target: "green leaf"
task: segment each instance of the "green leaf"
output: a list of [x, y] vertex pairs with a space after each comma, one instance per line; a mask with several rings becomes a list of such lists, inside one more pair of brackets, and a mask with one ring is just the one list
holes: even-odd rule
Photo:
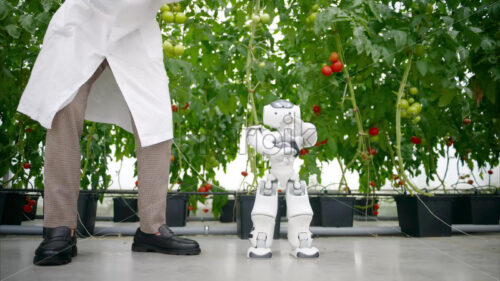
[[422, 76], [425, 76], [427, 72], [427, 62], [425, 61], [417, 61], [416, 64], [416, 66], [418, 70]]
[[19, 22], [22, 28], [31, 33], [34, 33], [36, 29], [35, 25], [34, 24], [33, 16], [31, 15], [21, 15], [19, 19]]
[[9, 24], [11, 25], [7, 25], [5, 28], [10, 36], [16, 39], [18, 39], [20, 35], [20, 31], [16, 24]]

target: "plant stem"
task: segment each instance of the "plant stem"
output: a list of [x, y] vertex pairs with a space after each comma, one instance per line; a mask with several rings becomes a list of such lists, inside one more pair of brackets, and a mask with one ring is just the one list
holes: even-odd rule
[[87, 139], [86, 154], [84, 166], [81, 173], [81, 181], [85, 176], [86, 172], [88, 168], [89, 161], [91, 150], [91, 143], [93, 139], [93, 136], [95, 132], [96, 128], [96, 123], [93, 123], [89, 131]]
[[404, 170], [404, 161], [402, 157], [401, 148], [401, 101], [411, 67], [412, 62], [413, 54], [410, 54], [404, 69], [402, 80], [401, 80], [397, 95], [396, 114], [396, 150], [398, 161], [398, 173], [401, 179], [404, 179], [404, 186], [410, 187], [410, 194], [412, 194], [412, 190], [417, 193], [426, 195], [430, 195], [429, 193], [419, 190], [409, 179], [406, 174]]

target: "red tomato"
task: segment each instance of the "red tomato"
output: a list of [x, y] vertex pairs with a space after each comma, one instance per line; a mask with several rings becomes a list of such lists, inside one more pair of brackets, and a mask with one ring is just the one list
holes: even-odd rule
[[317, 114], [320, 113], [321, 109], [322, 108], [318, 105], [314, 105], [313, 108], [313, 112]]
[[371, 181], [370, 180], [370, 185], [371, 187], [375, 187], [376, 186], [375, 182]]
[[412, 136], [410, 139], [412, 143], [417, 145], [421, 143], [421, 139], [415, 136]]
[[377, 203], [375, 204], [374, 205], [374, 209], [377, 210], [379, 209], [379, 204]]
[[338, 61], [339, 57], [338, 53], [336, 52], [332, 52], [330, 55], [329, 60], [333, 63], [337, 61]]
[[331, 65], [331, 67], [332, 71], [336, 73], [340, 72], [343, 68], [343, 63], [341, 61], [337, 61], [335, 62]]
[[194, 209], [194, 207], [193, 206], [189, 206], [188, 209], [188, 210], [193, 211]]
[[492, 170], [488, 170], [488, 174], [491, 175], [493, 174], [493, 171]]
[[379, 133], [379, 129], [377, 127], [373, 127], [369, 129], [369, 134], [372, 136], [377, 136]]
[[372, 156], [373, 155], [376, 155], [377, 152], [376, 151], [373, 147], [370, 152]]
[[305, 148], [304, 148], [300, 150], [299, 155], [302, 156], [307, 155], [305, 154], [309, 153], [309, 150]]
[[377, 216], [379, 214], [377, 210], [374, 210], [373, 213], [374, 216]]
[[29, 205], [24, 205], [23, 209], [25, 213], [30, 213], [33, 209], [33, 207]]
[[190, 104], [189, 103], [188, 101], [185, 106], [184, 105], [183, 109], [188, 109]]
[[28, 205], [30, 206], [34, 206], [36, 203], [36, 201], [34, 200], [29, 200]]
[[205, 208], [204, 207], [203, 212], [208, 213], [209, 211], [209, 209]]
[[25, 162], [23, 166], [24, 168], [25, 169], [30, 169], [31, 167], [30, 163], [26, 162], [26, 164]]
[[243, 171], [242, 170], [241, 175], [245, 177], [249, 175], [248, 174], [246, 171]]
[[178, 108], [177, 105], [173, 105], [171, 106], [172, 108], [173, 113], [174, 112], [178, 112]]
[[332, 68], [329, 66], [323, 66], [321, 69], [322, 74], [325, 76], [330, 76], [333, 72]]

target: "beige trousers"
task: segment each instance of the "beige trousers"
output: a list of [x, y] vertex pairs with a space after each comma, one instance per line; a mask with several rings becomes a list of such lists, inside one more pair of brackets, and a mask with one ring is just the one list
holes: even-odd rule
[[[75, 229], [77, 225], [77, 201], [80, 188], [81, 158], [80, 141], [82, 134], [87, 101], [92, 85], [108, 65], [105, 60], [89, 80], [81, 87], [73, 101], [56, 114], [52, 124], [52, 128], [47, 131], [46, 141], [44, 171], [45, 186], [44, 190], [44, 226], [49, 228], [64, 226]], [[138, 203], [141, 231], [148, 233], [156, 233], [161, 225], [166, 224], [166, 200], [169, 178], [171, 147], [171, 139], [148, 147], [141, 147], [135, 124], [132, 121], [135, 139], [138, 164], [138, 175], [139, 189]]]

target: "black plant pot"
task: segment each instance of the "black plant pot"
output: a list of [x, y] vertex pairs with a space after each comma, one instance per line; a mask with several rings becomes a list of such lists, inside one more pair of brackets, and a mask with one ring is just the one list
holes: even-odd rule
[[278, 202], [279, 205], [278, 205], [280, 217], [286, 217], [287, 213], [287, 207], [286, 200], [284, 200], [285, 196], [278, 197], [281, 198]]
[[430, 237], [451, 236], [452, 210], [452, 197], [446, 196], [438, 196], [438, 195], [430, 197], [422, 196], [417, 197], [413, 196], [397, 195], [395, 198], [397, 206], [399, 225], [403, 233], [416, 237]]
[[[242, 239], [248, 239], [253, 227], [253, 223], [251, 219], [251, 212], [253, 208], [255, 200], [255, 195], [238, 195], [236, 201], [236, 214], [237, 230], [238, 236]], [[276, 216], [275, 228], [274, 231], [273, 239], [279, 239], [280, 235], [280, 220], [281, 216], [280, 212], [280, 208], [278, 208], [278, 212]], [[278, 196], [278, 205], [280, 201], [284, 201], [284, 196]]]
[[[375, 210], [373, 206], [379, 201], [375, 198], [371, 198], [365, 197], [364, 198], [360, 198], [355, 200], [354, 205], [354, 213], [355, 215], [364, 216], [374, 216], [373, 211]], [[369, 207], [365, 209], [366, 206], [370, 206]]]
[[0, 193], [0, 224], [9, 225], [21, 225], [24, 214], [23, 205], [24, 207], [26, 195], [18, 193]]
[[114, 212], [113, 219], [114, 222], [135, 222], [139, 221], [138, 212], [138, 200], [135, 198], [115, 197], [117, 198], [113, 198], [113, 208]]
[[[32, 210], [28, 213], [24, 212], [23, 219], [23, 221], [30, 221], [35, 219], [36, 215], [37, 207], [39, 196], [37, 195], [33, 195], [29, 196], [30, 200], [34, 200], [35, 202], [36, 203], [32, 206]], [[24, 203], [27, 204], [27, 202]]]
[[330, 197], [323, 196], [319, 197], [311, 197], [310, 200], [311, 206], [314, 212], [313, 217], [311, 224], [312, 226], [335, 227], [352, 227], [353, 225], [354, 203], [355, 199], [354, 197], [334, 196]]
[[172, 195], [168, 195], [167, 197], [166, 218], [166, 222], [168, 226], [174, 227], [185, 226], [186, 224], [187, 211], [188, 199], [189, 199], [188, 195], [182, 194], [176, 194]]
[[219, 218], [219, 221], [224, 223], [228, 223], [236, 221], [234, 213], [235, 211], [235, 200], [233, 199], [228, 199], [226, 205], [223, 206], [221, 210], [222, 210], [222, 212]]
[[313, 217], [310, 226], [321, 226], [321, 204], [320, 197], [309, 197], [309, 201], [312, 209], [313, 211]]
[[87, 237], [94, 234], [94, 230], [96, 218], [97, 206], [99, 196], [96, 192], [92, 191], [80, 191], [78, 199], [77, 208], [78, 212], [77, 225], [76, 234], [77, 232], [78, 237]]
[[453, 197], [453, 207], [452, 224], [471, 224], [486, 225], [499, 224], [500, 214], [500, 210], [499, 203], [500, 197], [491, 195], [458, 195]]

